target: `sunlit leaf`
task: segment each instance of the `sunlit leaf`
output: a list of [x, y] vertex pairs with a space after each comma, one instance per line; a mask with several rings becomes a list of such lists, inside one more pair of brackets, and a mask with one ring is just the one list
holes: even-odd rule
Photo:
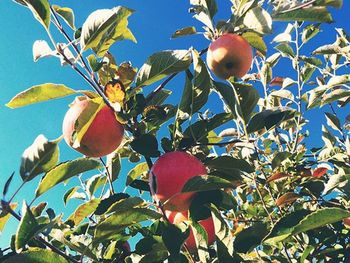
[[17, 108], [25, 106], [36, 103], [64, 97], [70, 95], [77, 93], [72, 89], [69, 88], [64, 85], [60, 84], [47, 83], [40, 85], [34, 86], [18, 94], [5, 105], [10, 108]]
[[52, 141], [48, 141], [44, 135], [39, 135], [35, 140], [32, 145], [25, 150], [22, 155], [21, 161], [20, 172], [21, 177], [23, 181], [29, 181], [33, 179], [40, 174], [48, 171], [56, 165], [59, 159], [59, 151], [58, 144], [60, 139]]
[[148, 172], [149, 168], [146, 162], [142, 162], [144, 163], [137, 164], [134, 168], [130, 170], [127, 176], [126, 186], [127, 185], [128, 185], [137, 178], [143, 174]]
[[36, 190], [36, 195], [37, 197], [41, 195], [56, 185], [60, 183], [69, 179], [74, 176], [79, 175], [79, 174], [90, 170], [99, 168], [101, 166], [100, 162], [94, 159], [88, 158], [80, 158], [75, 160], [62, 163], [58, 165], [49, 171], [44, 177], [39, 184], [38, 188]]
[[101, 240], [105, 240], [111, 238], [125, 229], [126, 227], [131, 226], [140, 222], [153, 219], [158, 219], [162, 216], [155, 211], [144, 208], [135, 208], [113, 214], [99, 224], [97, 226], [95, 232], [95, 241]]
[[22, 0], [22, 2], [26, 4], [26, 5], [32, 12], [35, 18], [36, 19], [47, 29], [49, 28], [50, 22], [50, 16], [51, 14], [50, 9], [50, 5], [48, 1], [49, 0]]
[[61, 7], [57, 5], [52, 5], [52, 7], [57, 14], [62, 17], [65, 22], [74, 30], [75, 30], [75, 22], [74, 13], [72, 9], [67, 7]]
[[80, 224], [85, 218], [94, 212], [100, 203], [101, 200], [99, 198], [95, 198], [79, 206], [68, 219], [68, 220], [72, 220], [76, 226], [77, 225]]
[[252, 226], [245, 229], [237, 234], [234, 243], [234, 250], [240, 253], [246, 253], [250, 251], [254, 248], [261, 244], [264, 237], [268, 234], [268, 230], [267, 225], [266, 223], [259, 222], [252, 224]]
[[114, 42], [119, 41], [125, 39], [129, 39], [135, 42], [135, 39], [131, 32], [127, 27], [128, 23], [127, 19], [133, 12], [132, 10], [124, 7], [119, 6], [112, 9], [103, 9], [97, 10], [90, 14], [84, 23], [82, 27], [81, 33], [80, 44], [82, 51], [92, 48], [99, 56], [103, 56]]
[[151, 84], [165, 77], [170, 74], [186, 70], [190, 65], [192, 61], [189, 50], [174, 50], [172, 51], [164, 51], [156, 53], [150, 56], [146, 62], [141, 68], [138, 73], [136, 77], [136, 86], [146, 86]]
[[192, 192], [207, 191], [220, 189], [225, 188], [229, 188], [233, 186], [231, 182], [227, 180], [214, 176], [207, 175], [203, 175], [201, 176], [196, 176], [188, 180], [181, 190], [183, 192]]
[[30, 209], [25, 202], [23, 202], [22, 211], [22, 216], [19, 225], [17, 229], [15, 243], [16, 252], [19, 253], [25, 246], [37, 233], [40, 228], [38, 223], [35, 218]]
[[196, 29], [194, 28], [196, 27], [190, 26], [192, 27], [188, 27], [180, 29], [175, 31], [171, 37], [172, 38], [176, 38], [184, 36], [192, 35], [197, 33]]

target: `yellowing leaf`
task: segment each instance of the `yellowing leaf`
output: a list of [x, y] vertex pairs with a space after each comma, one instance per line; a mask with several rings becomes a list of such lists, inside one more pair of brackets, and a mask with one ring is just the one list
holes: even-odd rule
[[125, 95], [125, 90], [123, 84], [119, 81], [113, 81], [106, 84], [104, 92], [105, 94], [112, 103], [117, 103], [115, 102], [121, 103], [124, 101]]

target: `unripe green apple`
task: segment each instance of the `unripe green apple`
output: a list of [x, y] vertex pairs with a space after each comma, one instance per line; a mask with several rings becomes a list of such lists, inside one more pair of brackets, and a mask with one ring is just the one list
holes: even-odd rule
[[185, 152], [177, 151], [173, 152], [170, 152], [163, 155], [155, 162], [151, 170], [149, 178], [151, 191], [153, 198], [162, 202], [166, 210], [177, 211], [183, 211], [188, 210], [191, 202], [194, 196], [194, 193], [181, 193], [182, 188], [190, 178], [201, 175], [207, 174], [206, 166], [195, 157]]
[[[111, 153], [117, 149], [123, 139], [124, 129], [122, 125], [117, 120], [114, 111], [106, 105], [102, 107], [100, 111], [95, 116], [91, 124], [82, 138], [79, 147], [74, 148], [77, 151], [89, 157], [101, 157]], [[62, 129], [65, 140], [69, 146], [73, 147], [74, 142], [73, 137], [75, 132], [76, 122], [84, 110], [88, 107], [90, 99], [83, 97], [77, 97], [64, 117]]]
[[[215, 230], [213, 221], [212, 217], [209, 217], [209, 218], [202, 220], [201, 219], [198, 223], [206, 230], [208, 237], [208, 245], [214, 244], [215, 240]], [[188, 211], [179, 212], [171, 211], [165, 211], [165, 213], [169, 221], [174, 224], [179, 224], [187, 220], [188, 220]], [[195, 252], [197, 248], [195, 240], [192, 229], [192, 226], [190, 229], [190, 234], [185, 243], [188, 249], [191, 253]]]
[[251, 66], [253, 58], [252, 49], [248, 42], [242, 37], [235, 34], [229, 33], [221, 36], [210, 44], [207, 54], [207, 64], [210, 70], [218, 77], [222, 79], [227, 79], [233, 76], [239, 78], [243, 77], [249, 70]]

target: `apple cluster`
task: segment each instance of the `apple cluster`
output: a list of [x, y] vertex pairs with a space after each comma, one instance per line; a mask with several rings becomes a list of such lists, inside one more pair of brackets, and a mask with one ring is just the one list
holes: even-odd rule
[[[196, 176], [199, 176], [207, 174], [207, 170], [203, 163], [193, 156], [185, 152], [179, 151], [165, 153], [155, 162], [150, 172], [149, 180], [151, 192], [154, 199], [162, 204], [166, 215], [169, 221], [174, 224], [179, 224], [189, 220], [189, 208], [195, 195], [193, 192], [187, 193], [180, 192], [188, 180]], [[206, 231], [208, 235], [208, 245], [211, 245], [215, 240], [215, 234], [214, 225], [212, 217], [199, 221], [199, 223]], [[190, 235], [185, 243], [190, 252], [194, 252], [197, 248], [192, 229], [190, 229]]]
[[[150, 172], [149, 180], [152, 197], [158, 202], [160, 202], [165, 210], [165, 214], [170, 222], [174, 224], [178, 224], [189, 221], [189, 207], [196, 193], [182, 193], [181, 191], [187, 181], [193, 177], [207, 174], [207, 169], [197, 158], [185, 152], [176, 151], [166, 153], [157, 160], [153, 166]], [[123, 125], [117, 121], [114, 111], [106, 105], [101, 108], [96, 114], [80, 140], [76, 144], [77, 129], [80, 119], [81, 114], [90, 107], [91, 98], [83, 97], [77, 97], [71, 105], [64, 118], [62, 127], [64, 138], [68, 145], [77, 151], [89, 157], [101, 157], [109, 154], [116, 150], [122, 142], [124, 131]], [[242, 37], [235, 34], [228, 33], [219, 37], [209, 45], [207, 56], [207, 64], [210, 70], [218, 77], [222, 79], [227, 79], [231, 77], [235, 77], [239, 78], [245, 75], [249, 70], [253, 59], [252, 50], [248, 42]], [[208, 235], [208, 245], [211, 245], [215, 240], [215, 233], [213, 219], [210, 217], [199, 222], [206, 231]], [[186, 245], [190, 252], [194, 252], [197, 248], [191, 227], [190, 235], [186, 241]]]

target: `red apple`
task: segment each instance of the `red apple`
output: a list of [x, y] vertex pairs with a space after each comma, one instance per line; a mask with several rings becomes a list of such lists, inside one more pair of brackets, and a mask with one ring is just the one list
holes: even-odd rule
[[[122, 125], [117, 120], [114, 111], [106, 105], [97, 114], [81, 140], [79, 147], [74, 148], [77, 151], [89, 157], [101, 157], [111, 153], [117, 149], [123, 139], [124, 129]], [[75, 130], [76, 121], [89, 104], [90, 99], [83, 97], [77, 97], [66, 114], [63, 121], [63, 132], [64, 138], [68, 145], [73, 148], [74, 142], [73, 138]]]
[[188, 209], [195, 193], [181, 193], [182, 188], [189, 179], [196, 176], [207, 174], [206, 167], [195, 157], [185, 152], [176, 151], [174, 152], [170, 152], [163, 155], [155, 162], [151, 170], [149, 179], [151, 191], [153, 198], [162, 202], [166, 210], [177, 211], [183, 211]]
[[[206, 230], [208, 237], [208, 245], [210, 245], [214, 243], [215, 239], [215, 230], [213, 221], [212, 217], [209, 217], [209, 218], [202, 220], [199, 221], [199, 224]], [[188, 220], [188, 211], [179, 212], [169, 211], [165, 211], [165, 213], [170, 222], [174, 224], [179, 224], [187, 220]], [[191, 227], [189, 236], [185, 242], [186, 245], [188, 249], [191, 253], [195, 252], [197, 248], [195, 240], [192, 229], [192, 227]]]
[[345, 226], [350, 227], [350, 218], [345, 218], [344, 220], [343, 218], [343, 223]]
[[210, 70], [218, 77], [222, 79], [227, 79], [233, 76], [239, 78], [243, 77], [249, 70], [251, 66], [253, 58], [252, 49], [248, 42], [244, 38], [240, 36], [235, 34], [229, 33], [221, 36], [210, 44], [207, 54], [207, 64]]

